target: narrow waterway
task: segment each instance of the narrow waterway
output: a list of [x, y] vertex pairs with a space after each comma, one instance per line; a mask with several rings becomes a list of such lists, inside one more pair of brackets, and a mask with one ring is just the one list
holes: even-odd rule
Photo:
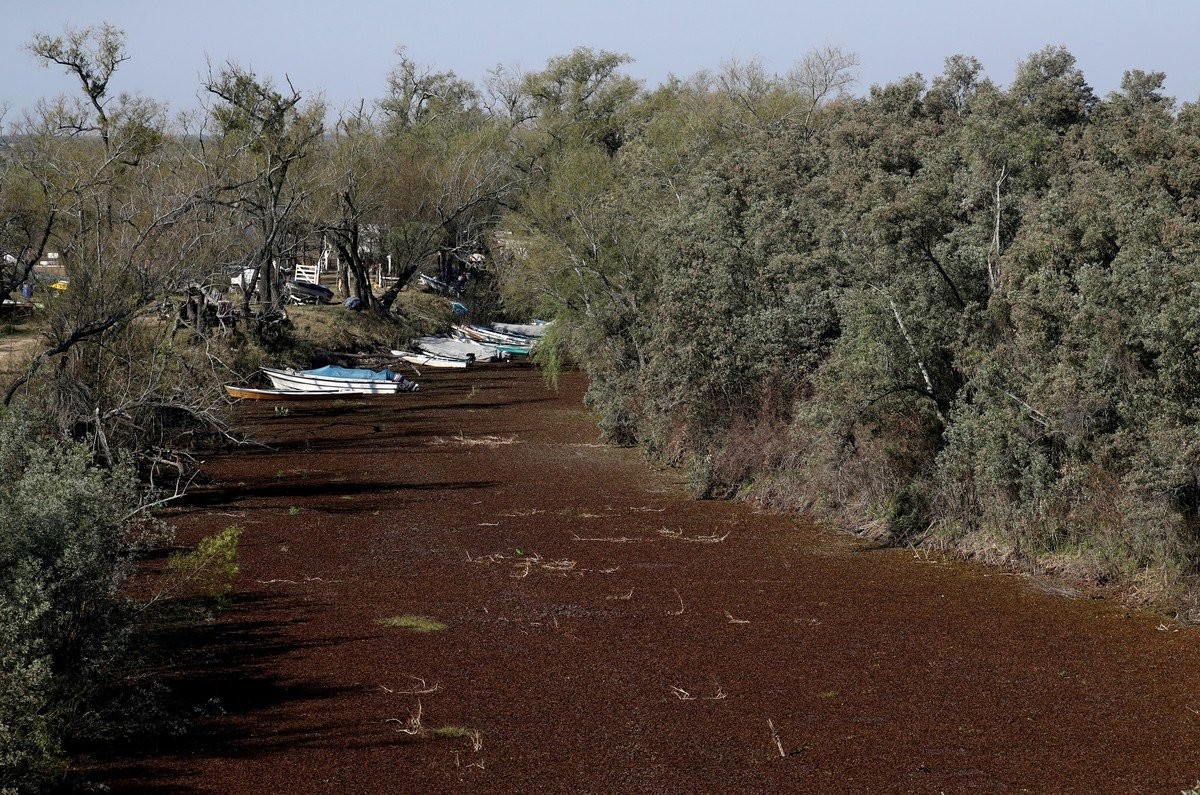
[[234, 524], [244, 528], [234, 603], [187, 643], [197, 669], [179, 672], [174, 684], [208, 712], [190, 735], [91, 763], [90, 774], [121, 792], [415, 792], [449, 788], [509, 792], [1178, 792], [1200, 778], [1200, 634], [1112, 604], [1055, 597], [1022, 578], [900, 550], [874, 550], [782, 515], [688, 498], [675, 472], [655, 470], [633, 451], [602, 446], [580, 402], [582, 381], [572, 376], [554, 393], [532, 369], [515, 367], [426, 375], [420, 393], [347, 403], [243, 406], [246, 423], [273, 448], [212, 456], [204, 467], [211, 478], [173, 518], [186, 541]]

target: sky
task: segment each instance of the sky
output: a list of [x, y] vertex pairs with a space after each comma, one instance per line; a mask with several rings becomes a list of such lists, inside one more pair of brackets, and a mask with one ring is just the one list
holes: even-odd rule
[[552, 57], [582, 46], [625, 53], [635, 59], [626, 71], [653, 87], [670, 75], [685, 77], [728, 61], [760, 59], [770, 72], [784, 72], [811, 49], [831, 44], [858, 55], [861, 66], [858, 93], [916, 72], [928, 78], [940, 73], [946, 56], [962, 53], [979, 59], [994, 82], [1008, 84], [1019, 61], [1047, 45], [1066, 45], [1099, 95], [1116, 90], [1126, 69], [1166, 72], [1166, 92], [1181, 102], [1200, 99], [1199, 3], [1192, 0], [1021, 0], [795, 1], [577, 0], [417, 2], [277, 0], [0, 0], [0, 103], [19, 113], [43, 99], [77, 90], [60, 68], [42, 69], [24, 48], [36, 32], [60, 34], [68, 24], [77, 28], [108, 22], [125, 31], [130, 60], [121, 66], [111, 89], [164, 100], [175, 110], [197, 107], [200, 81], [208, 65], [232, 61], [282, 83], [285, 77], [305, 96], [323, 95], [334, 110], [381, 97], [401, 44], [416, 62], [480, 83], [495, 66], [536, 72]]

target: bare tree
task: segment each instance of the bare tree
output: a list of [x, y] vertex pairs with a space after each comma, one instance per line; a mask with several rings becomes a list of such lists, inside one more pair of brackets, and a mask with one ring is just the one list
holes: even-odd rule
[[827, 45], [810, 51], [787, 73], [787, 83], [807, 100], [811, 108], [845, 93], [857, 82], [860, 63], [857, 54], [847, 52], [833, 45]]
[[[476, 251], [485, 246], [484, 234], [493, 224], [500, 204], [516, 183], [512, 166], [511, 133], [523, 120], [482, 108], [479, 91], [450, 72], [437, 72], [414, 63], [400, 47], [400, 61], [389, 77], [389, 95], [379, 103], [383, 133], [377, 156], [391, 166], [373, 176], [375, 226], [380, 230], [395, 264], [394, 281], [378, 298], [378, 310], [389, 313], [400, 291], [424, 265], [458, 254]], [[361, 200], [357, 209], [366, 209]]]
[[383, 255], [382, 249], [389, 179], [384, 168], [385, 152], [383, 137], [374, 120], [362, 105], [357, 110], [339, 119], [332, 135], [321, 150], [321, 183], [312, 221], [314, 231], [321, 234], [326, 243], [333, 246], [349, 272], [351, 293], [367, 308], [377, 308], [371, 278], [371, 265]]
[[402, 288], [423, 265], [445, 256], [482, 247], [486, 230], [493, 226], [502, 200], [516, 184], [506, 146], [507, 129], [486, 128], [439, 140], [432, 146], [427, 142], [407, 141], [400, 145], [394, 173], [395, 181], [389, 188], [396, 202], [390, 208], [388, 248], [399, 261], [397, 279], [380, 297], [380, 306], [388, 312]]
[[246, 243], [236, 264], [256, 272], [243, 297], [243, 311], [251, 315], [250, 296], [258, 289], [268, 310], [279, 307], [282, 297], [277, 291], [275, 264], [293, 253], [296, 225], [302, 216], [303, 206], [315, 188], [308, 175], [301, 173], [301, 167], [317, 149], [323, 135], [324, 103], [319, 100], [304, 102], [301, 94], [289, 83], [286, 91], [277, 90], [270, 79], [259, 77], [249, 70], [231, 63], [214, 73], [211, 68], [203, 87], [216, 101], [210, 110], [215, 129], [202, 137], [204, 162], [209, 173], [212, 204], [227, 211], [226, 221], [232, 228], [243, 230]]
[[481, 114], [481, 96], [475, 86], [451, 72], [436, 72], [430, 67], [419, 64], [409, 57], [405, 47], [401, 46], [395, 51], [399, 61], [388, 76], [388, 95], [378, 104], [393, 132], [423, 125], [428, 127], [446, 118], [456, 125], [463, 114]]
[[[45, 302], [43, 332], [48, 345], [4, 392], [5, 405], [23, 394], [43, 400], [67, 435], [94, 440], [98, 457], [111, 465], [119, 448], [137, 450], [155, 460], [170, 456], [162, 452], [173, 429], [194, 422], [222, 428], [215, 401], [215, 377], [198, 372], [187, 356], [165, 356], [161, 324], [143, 323], [181, 286], [203, 278], [201, 249], [209, 234], [199, 210], [207, 204], [208, 192], [188, 139], [171, 131], [162, 108], [149, 100], [123, 95], [110, 101], [107, 91], [113, 68], [124, 60], [122, 34], [106, 25], [63, 46], [39, 36], [45, 57], [79, 75], [96, 115], [84, 120], [77, 104], [65, 99], [43, 105], [8, 135], [4, 173], [26, 187], [25, 216], [5, 214], [3, 229], [38, 230], [37, 236], [26, 234], [25, 263], [37, 262], [33, 255], [51, 246], [60, 253], [70, 283], [66, 292]], [[96, 51], [102, 54], [99, 67], [89, 60]]]
[[90, 108], [84, 108], [84, 100], [76, 100], [73, 113], [62, 115], [62, 122], [77, 132], [98, 133], [106, 149], [110, 146], [110, 121], [108, 108], [113, 99], [108, 89], [109, 83], [119, 66], [129, 58], [125, 46], [125, 32], [105, 22], [99, 27], [89, 27], [78, 29], [67, 27], [63, 35], [36, 34], [29, 47], [30, 52], [47, 68], [55, 64], [63, 67], [77, 78]]

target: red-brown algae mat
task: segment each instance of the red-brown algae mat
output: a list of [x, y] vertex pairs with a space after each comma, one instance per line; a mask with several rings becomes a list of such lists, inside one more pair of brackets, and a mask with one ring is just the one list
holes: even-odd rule
[[1200, 777], [1200, 634], [1112, 604], [1050, 595], [1025, 579], [903, 550], [873, 550], [790, 518], [741, 505], [689, 500], [676, 472], [655, 470], [634, 451], [603, 446], [581, 403], [582, 379], [570, 374], [555, 393], [532, 368], [503, 367], [453, 374], [424, 374], [420, 393], [344, 403], [242, 406], [242, 417], [269, 449], [243, 449], [209, 458], [204, 467], [211, 480], [171, 517], [187, 541], [234, 524], [244, 528], [232, 605], [186, 642], [203, 666], [176, 674], [174, 685], [203, 699], [207, 713], [189, 734], [117, 759], [94, 760], [85, 773], [118, 791], [241, 793], [484, 791], [523, 792], [1179, 792]]

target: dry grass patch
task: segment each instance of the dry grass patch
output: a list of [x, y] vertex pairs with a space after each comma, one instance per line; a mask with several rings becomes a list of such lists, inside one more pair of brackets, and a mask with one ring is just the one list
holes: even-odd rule
[[478, 437], [467, 437], [461, 432], [448, 439], [441, 437], [435, 437], [426, 444], [430, 446], [444, 446], [452, 443], [468, 447], [477, 446], [495, 447], [511, 445], [518, 443], [516, 435], [508, 436], [486, 435]]
[[376, 623], [383, 626], [404, 629], [420, 633], [427, 633], [447, 630], [447, 625], [434, 619], [422, 616], [405, 615], [376, 619]]
[[475, 752], [481, 751], [483, 747], [482, 735], [480, 731], [458, 726], [446, 726], [430, 728], [424, 725], [422, 702], [418, 699], [416, 709], [411, 711], [407, 718], [388, 718], [385, 723], [396, 723], [395, 732], [422, 739], [465, 739], [469, 741], [470, 749]]

